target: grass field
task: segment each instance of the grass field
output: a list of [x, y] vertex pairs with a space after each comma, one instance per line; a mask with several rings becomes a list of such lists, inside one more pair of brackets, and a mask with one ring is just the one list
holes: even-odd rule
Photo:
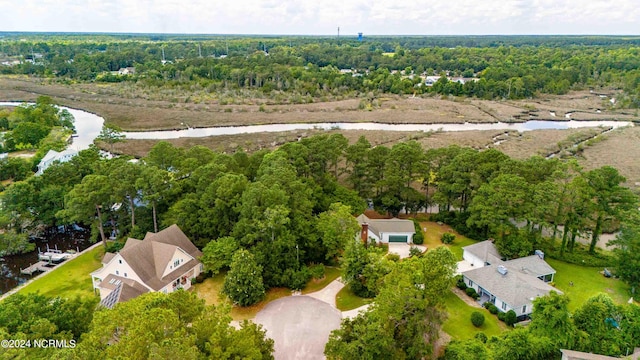
[[18, 292], [23, 294], [37, 292], [44, 295], [53, 297], [58, 296], [67, 298], [71, 298], [76, 296], [87, 297], [94, 296], [91, 277], [89, 274], [101, 267], [101, 260], [104, 253], [104, 247], [100, 246], [81, 255], [60, 265], [55, 269], [51, 271], [22, 288]]
[[362, 298], [356, 295], [350, 290], [347, 285], [340, 290], [336, 296], [336, 307], [341, 311], [346, 311], [355, 309], [367, 304], [373, 302], [373, 299]]
[[[428, 221], [424, 221], [419, 223], [422, 229], [426, 228], [427, 229], [424, 233], [425, 239], [423, 245], [430, 249], [440, 246], [447, 246], [454, 254], [458, 260], [462, 260], [462, 256], [463, 252], [462, 247], [476, 243], [477, 242], [462, 235], [461, 235], [448, 225], [444, 224], [441, 225], [435, 222]], [[452, 244], [446, 245], [441, 242], [441, 235], [447, 232], [454, 234], [456, 238]]]
[[[454, 339], [459, 340], [469, 339], [479, 332], [483, 332], [489, 337], [499, 334], [509, 329], [504, 323], [498, 320], [496, 316], [491, 314], [488, 310], [476, 308], [468, 305], [451, 291], [444, 295], [448, 317], [443, 326], [443, 330]], [[485, 322], [480, 328], [476, 328], [470, 321], [471, 313], [475, 311], [481, 311], [485, 316]]]
[[[592, 268], [575, 265], [552, 259], [545, 259], [557, 272], [554, 278], [555, 287], [565, 293], [571, 300], [568, 306], [572, 312], [579, 307], [589, 298], [600, 293], [604, 293], [610, 295], [615, 302], [621, 304], [626, 302], [630, 297], [629, 288], [625, 283], [618, 279], [610, 278], [606, 278], [598, 272], [604, 270], [601, 268]], [[573, 286], [570, 286], [569, 282], [573, 282]]]

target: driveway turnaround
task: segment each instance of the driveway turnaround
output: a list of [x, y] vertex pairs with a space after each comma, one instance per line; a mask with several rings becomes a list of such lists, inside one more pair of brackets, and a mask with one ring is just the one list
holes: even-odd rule
[[291, 296], [276, 300], [270, 303], [256, 315], [254, 322], [263, 325], [267, 332], [267, 336], [274, 340], [274, 355], [276, 360], [303, 359], [309, 360], [324, 359], [324, 349], [331, 331], [339, 328], [342, 316], [340, 311], [323, 301], [307, 296]]

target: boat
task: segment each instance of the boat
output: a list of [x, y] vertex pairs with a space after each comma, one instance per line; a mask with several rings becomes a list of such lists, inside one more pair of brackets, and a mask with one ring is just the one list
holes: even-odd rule
[[59, 262], [63, 261], [67, 259], [72, 255], [68, 253], [64, 253], [60, 250], [48, 249], [48, 251], [39, 253], [38, 256], [39, 260], [46, 261], [55, 262]]

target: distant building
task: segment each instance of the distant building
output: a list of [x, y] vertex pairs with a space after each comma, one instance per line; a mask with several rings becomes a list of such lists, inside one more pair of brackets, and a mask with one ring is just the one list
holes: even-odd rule
[[67, 162], [77, 155], [78, 151], [71, 149], [67, 149], [61, 152], [58, 152], [54, 150], [49, 150], [37, 166], [38, 170], [37, 169], [36, 175], [42, 175], [45, 170], [49, 167], [55, 162], [57, 161], [61, 163], [63, 162]]
[[133, 67], [127, 67], [123, 68], [120, 68], [118, 71], [118, 75], [134, 75], [135, 73], [135, 68]]

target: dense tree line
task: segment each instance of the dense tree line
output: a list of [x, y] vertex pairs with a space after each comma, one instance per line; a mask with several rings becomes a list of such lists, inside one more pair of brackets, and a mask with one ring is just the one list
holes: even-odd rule
[[[628, 211], [637, 208], [637, 197], [622, 185], [626, 179], [609, 166], [587, 171], [580, 169], [575, 163], [537, 157], [516, 161], [493, 149], [481, 151], [454, 146], [424, 151], [416, 140], [399, 143], [389, 148], [382, 146], [372, 147], [364, 137], [352, 145], [340, 134], [318, 136], [287, 144], [272, 152], [220, 154], [200, 146], [185, 150], [160, 141], [138, 164], [124, 158], [102, 159], [95, 149], [84, 151], [70, 162], [51, 167], [41, 176], [28, 178], [9, 187], [4, 193], [6, 222], [11, 227], [23, 232], [72, 223], [90, 224], [103, 242], [115, 227], [121, 236], [141, 237], [147, 232], [175, 223], [209, 256], [208, 267], [214, 272], [231, 266], [220, 258], [229, 258], [238, 248], [250, 251], [264, 271], [265, 288], [277, 286], [303, 287], [310, 275], [307, 266], [312, 263], [332, 263], [345, 248], [348, 239], [357, 229], [349, 220], [350, 214], [363, 212], [367, 199], [380, 211], [395, 216], [402, 212], [414, 213], [428, 206], [439, 206], [436, 218], [451, 224], [459, 231], [479, 240], [494, 237], [500, 253], [509, 258], [528, 255], [536, 248], [544, 248], [553, 256], [569, 258], [576, 248], [576, 237], [590, 235], [589, 253], [596, 254], [596, 245], [602, 232], [628, 222]], [[548, 237], [559, 240], [555, 244], [543, 240]], [[219, 245], [206, 246], [212, 241], [220, 241]], [[614, 259], [605, 258], [608, 266]]]
[[[224, 305], [216, 306], [205, 306], [204, 301], [191, 292], [178, 291], [170, 294], [150, 293], [116, 305], [114, 309], [96, 308], [96, 299], [75, 299], [49, 298], [38, 294], [14, 295], [4, 300], [0, 309], [0, 334], [4, 340], [11, 339], [21, 341], [22, 347], [3, 346], [0, 350], [0, 358], [46, 359], [113, 359], [117, 358], [138, 359], [167, 359], [171, 358], [190, 359], [273, 359], [273, 340], [268, 338], [261, 326], [245, 320], [237, 328], [231, 325], [230, 308]], [[58, 346], [42, 347], [35, 346], [33, 342], [43, 339], [58, 340]]]
[[[0, 43], [0, 53], [31, 60], [14, 66], [0, 66], [1, 73], [27, 74], [88, 81], [133, 81], [152, 88], [171, 87], [206, 90], [213, 93], [241, 89], [256, 90], [255, 95], [279, 101], [303, 102], [325, 97], [379, 93], [411, 94], [432, 93], [483, 98], [528, 98], [540, 93], [563, 94], [571, 89], [601, 86], [626, 90], [626, 95], [617, 104], [626, 107], [638, 107], [639, 61], [637, 39], [552, 37], [528, 38], [521, 41], [508, 37], [500, 40], [412, 38], [382, 38], [366, 42], [348, 41], [341, 42], [329, 39], [253, 38], [147, 41], [81, 37], [74, 42], [53, 37], [49, 40], [7, 41]], [[477, 77], [480, 81], [468, 81], [464, 84], [442, 80], [432, 87], [423, 86], [420, 75], [439, 75], [446, 73], [453, 76]], [[136, 67], [136, 74], [123, 76], [108, 74], [121, 68]], [[355, 73], [342, 73], [339, 69], [353, 69]]]

